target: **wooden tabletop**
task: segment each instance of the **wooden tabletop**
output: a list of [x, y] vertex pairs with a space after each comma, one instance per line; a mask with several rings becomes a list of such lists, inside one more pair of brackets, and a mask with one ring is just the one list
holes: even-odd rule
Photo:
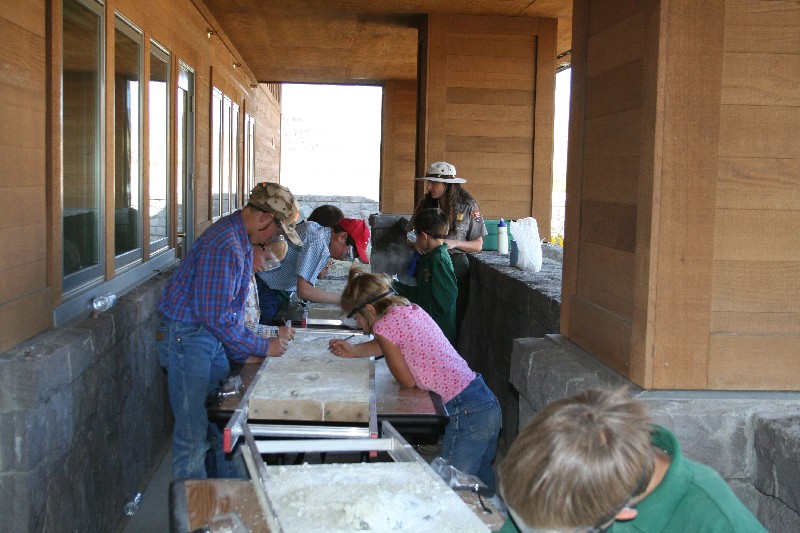
[[170, 524], [172, 533], [186, 533], [201, 528], [212, 518], [219, 515], [236, 512], [251, 533], [270, 533], [251, 480], [211, 479], [208, 480], [177, 480], [172, 482], [170, 489]]

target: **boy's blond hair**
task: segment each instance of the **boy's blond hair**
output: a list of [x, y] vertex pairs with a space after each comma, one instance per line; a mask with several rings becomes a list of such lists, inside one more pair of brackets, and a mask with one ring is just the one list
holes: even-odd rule
[[565, 531], [597, 526], [610, 521], [635, 494], [644, 491], [654, 469], [650, 416], [643, 403], [630, 397], [625, 388], [614, 391], [591, 389], [554, 402], [541, 411], [513, 442], [500, 469], [501, 491], [506, 503], [525, 524], [517, 524], [524, 527]]

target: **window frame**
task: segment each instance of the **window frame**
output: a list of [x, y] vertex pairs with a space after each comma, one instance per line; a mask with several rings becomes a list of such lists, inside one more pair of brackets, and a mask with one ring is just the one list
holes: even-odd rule
[[242, 204], [246, 203], [247, 196], [255, 185], [255, 153], [254, 149], [255, 137], [255, 119], [250, 113], [244, 112], [244, 124], [242, 134], [244, 147], [243, 151], [244, 165], [244, 189], [242, 193]]
[[[98, 196], [96, 224], [97, 263], [65, 275], [61, 268], [62, 292], [66, 299], [73, 294], [81, 291], [86, 287], [103, 279], [105, 270], [105, 235], [100, 229], [104, 227], [105, 213], [105, 162], [106, 110], [105, 103], [106, 87], [105, 72], [106, 56], [105, 9], [99, 1], [89, 0], [70, 0], [97, 15], [98, 28], [97, 53], [97, 90], [95, 130], [97, 134], [94, 158], [96, 171], [94, 176], [95, 191]], [[61, 97], [61, 116], [60, 133], [62, 141], [60, 173], [58, 177], [60, 194], [59, 198], [62, 223], [62, 233], [61, 237], [62, 255], [65, 242], [63, 219], [64, 215], [64, 159], [65, 155], [63, 147], [64, 129], [64, 93], [63, 34], [64, 23], [62, 6], [61, 37], [61, 50], [62, 62], [60, 70], [59, 89]]]
[[[153, 176], [151, 171], [149, 174], [147, 197], [147, 210], [150, 221], [150, 230], [148, 234], [150, 257], [154, 257], [169, 248], [169, 239], [172, 232], [172, 185], [173, 181], [172, 162], [172, 140], [173, 136], [172, 127], [172, 56], [169, 50], [151, 37], [150, 42], [149, 61], [152, 61], [152, 56], [156, 56], [166, 64], [167, 77], [166, 86], [166, 106], [164, 119], [166, 124], [165, 159], [166, 178], [165, 189], [165, 207], [166, 235], [153, 241], [152, 232], [152, 188]], [[148, 149], [147, 167], [152, 170], [152, 150]], [[148, 127], [148, 136], [147, 143], [151, 147], [152, 120]], [[152, 100], [150, 91], [148, 91], [147, 105], [149, 114]], [[147, 84], [153, 79], [151, 74]]]
[[[138, 99], [137, 117], [138, 122], [136, 143], [138, 152], [138, 166], [136, 170], [136, 182], [138, 208], [135, 217], [138, 242], [138, 246], [117, 254], [115, 245], [114, 267], [117, 272], [143, 262], [144, 238], [143, 210], [145, 194], [143, 189], [144, 145], [144, 60], [144, 31], [136, 25], [121, 13], [115, 11], [114, 36], [119, 31], [138, 43], [138, 87], [136, 92]], [[111, 202], [115, 212], [114, 225], [115, 243], [118, 236], [117, 231], [116, 216], [118, 208], [115, 197]], [[116, 197], [116, 168], [120, 167], [115, 163], [115, 174], [114, 179], [115, 189], [113, 194]], [[130, 186], [133, 186], [134, 175], [132, 171], [130, 178]], [[117, 132], [115, 130], [115, 157], [117, 152], [116, 143]], [[114, 102], [116, 107], [116, 88], [115, 86]], [[114, 72], [117, 72], [115, 63]]]

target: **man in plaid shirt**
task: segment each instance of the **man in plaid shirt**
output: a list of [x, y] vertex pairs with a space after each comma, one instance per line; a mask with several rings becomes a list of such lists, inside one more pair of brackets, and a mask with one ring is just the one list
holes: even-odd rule
[[159, 309], [164, 317], [156, 333], [160, 364], [167, 370], [170, 404], [175, 420], [172, 449], [174, 478], [239, 477], [244, 473], [241, 462], [225, 455], [222, 446], [222, 435], [215, 423], [209, 423], [205, 405], [206, 398], [230, 373], [229, 359], [241, 363], [251, 356], [281, 355], [288, 348], [286, 339], [257, 336], [245, 327], [245, 304], [253, 263], [253, 245], [267, 245], [284, 235], [295, 245], [303, 245], [294, 228], [300, 213], [293, 194], [287, 188], [275, 183], [261, 183], [252, 190], [246, 206], [217, 221], [197, 239], [170, 279], [159, 301]]

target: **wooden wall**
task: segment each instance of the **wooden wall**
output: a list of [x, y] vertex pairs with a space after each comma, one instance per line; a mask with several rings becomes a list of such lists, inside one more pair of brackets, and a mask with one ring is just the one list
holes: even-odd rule
[[416, 155], [417, 111], [417, 81], [389, 80], [383, 86], [383, 122], [381, 149], [381, 174], [379, 200], [381, 213], [409, 214], [413, 212], [416, 171], [415, 161]]
[[[0, 14], [0, 32], [4, 37], [0, 52], [0, 61], [6, 74], [0, 76], [0, 206], [0, 276], [4, 281], [0, 286], [0, 353], [52, 326], [53, 308], [61, 302], [61, 132], [59, 100], [60, 81], [60, 1], [23, 0], [6, 4]], [[150, 38], [155, 39], [171, 52], [173, 113], [178, 61], [182, 60], [195, 70], [195, 210], [197, 235], [210, 224], [208, 208], [209, 182], [209, 109], [212, 84], [216, 84], [240, 106], [240, 151], [244, 110], [256, 116], [257, 178], [277, 180], [280, 131], [280, 106], [278, 98], [267, 85], [257, 85], [222, 31], [209, 39], [207, 28], [219, 29], [200, 0], [106, 0], [107, 64], [113, 65], [113, 26], [115, 9], [145, 32], [145, 62], [149, 56]], [[106, 147], [106, 168], [114, 169], [113, 140], [109, 133]], [[110, 132], [114, 116], [107, 112], [106, 127]], [[107, 270], [107, 278], [114, 277], [112, 260]], [[113, 173], [109, 172], [106, 187], [113, 184]], [[112, 239], [106, 251], [114, 256]], [[106, 212], [113, 218], [113, 209]]]
[[459, 176], [467, 179], [466, 189], [477, 199], [485, 218], [519, 218], [533, 216], [537, 219], [540, 235], [550, 236], [551, 210], [555, 70], [552, 65], [555, 51], [556, 19], [429, 15], [427, 25], [421, 32], [421, 54], [420, 99], [426, 113], [419, 116], [420, 148], [417, 171], [423, 173], [428, 164], [435, 161], [447, 161], [455, 165]]
[[636, 2], [575, 2], [573, 25], [573, 73], [561, 333], [643, 387], [673, 389], [797, 389], [800, 377], [794, 370], [800, 362], [798, 259], [800, 220], [798, 184], [798, 100], [800, 93], [797, 45], [800, 5], [786, 2], [640, 0]]
[[800, 389], [800, 219], [800, 3], [791, 1], [751, 2], [744, 0], [725, 0], [725, 29], [721, 65], [722, 69], [719, 153], [716, 187], [715, 218], [710, 324], [709, 387], [716, 389], [739, 387], [755, 389]]
[[47, 91], [45, 2], [40, 0], [23, 0], [14, 2], [5, 2], [0, 13], [0, 33], [3, 37], [0, 49], [0, 155], [0, 280], [0, 353], [18, 342], [47, 328], [51, 324], [52, 293], [48, 286], [48, 183], [45, 178], [49, 166], [46, 156], [46, 141], [48, 137], [47, 113], [49, 106]]

